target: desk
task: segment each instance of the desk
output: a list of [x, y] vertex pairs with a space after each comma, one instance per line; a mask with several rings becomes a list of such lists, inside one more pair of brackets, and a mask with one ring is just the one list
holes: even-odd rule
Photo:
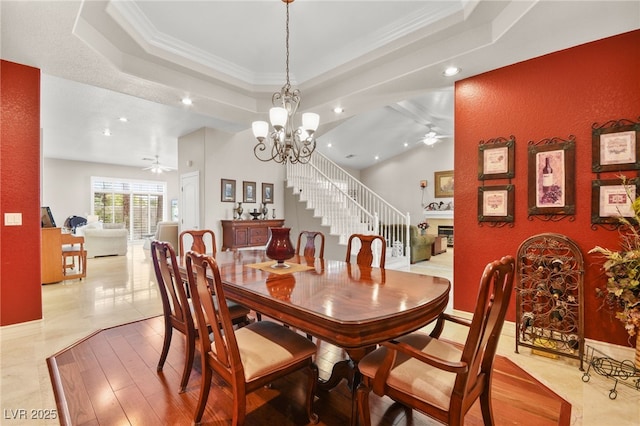
[[[352, 410], [352, 424], [356, 419], [356, 407], [355, 392], [359, 379], [357, 362], [377, 344], [419, 329], [434, 320], [447, 306], [450, 284], [448, 279], [399, 271], [359, 266], [341, 261], [308, 259], [297, 255], [286, 262], [312, 266], [310, 270], [285, 274], [277, 274], [250, 267], [245, 265], [268, 261], [264, 250], [237, 250], [217, 253], [215, 257], [218, 264], [225, 293], [225, 297], [346, 350], [350, 358], [347, 362], [336, 364], [329, 380], [320, 384], [324, 388], [334, 387], [344, 378], [351, 379], [353, 401]], [[186, 280], [186, 269], [180, 266], [181, 273]]]
[[[63, 233], [60, 228], [42, 228], [41, 233], [41, 284], [47, 284], [54, 283], [69, 279], [82, 278], [86, 276], [86, 251], [83, 247], [81, 248], [74, 247], [74, 250], [63, 250], [63, 245], [76, 244], [80, 245], [84, 243], [84, 237], [77, 237], [67, 233]], [[77, 274], [66, 274], [66, 257], [73, 257], [78, 259], [80, 269]]]

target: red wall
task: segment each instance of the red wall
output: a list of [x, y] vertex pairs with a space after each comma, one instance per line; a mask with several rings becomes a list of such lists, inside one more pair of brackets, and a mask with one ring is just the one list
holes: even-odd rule
[[[456, 244], [454, 266], [455, 275], [454, 308], [470, 312], [474, 309], [479, 278], [487, 262], [507, 254], [515, 255], [521, 242], [535, 234], [550, 232], [563, 234], [575, 241], [582, 251], [585, 261], [585, 337], [623, 345], [630, 343], [621, 322], [612, 318], [606, 310], [599, 309], [602, 300], [595, 297], [595, 288], [603, 283], [597, 258], [587, 252], [596, 245], [618, 249], [617, 231], [591, 230], [591, 182], [598, 176], [591, 172], [591, 124], [621, 119], [640, 121], [640, 31], [634, 31], [526, 61], [458, 82], [455, 88], [455, 206], [457, 212], [470, 212], [455, 215], [454, 224]], [[576, 208], [575, 221], [565, 219], [555, 222], [545, 222], [538, 219], [527, 220], [527, 142], [554, 137], [568, 139], [569, 135], [576, 135]], [[515, 159], [515, 177], [511, 181], [515, 186], [515, 221], [512, 227], [493, 228], [479, 225], [476, 214], [478, 179], [478, 141], [510, 135], [516, 136]], [[513, 296], [508, 315], [508, 320], [515, 321], [515, 298]], [[506, 184], [507, 180], [491, 180], [485, 185]], [[604, 174], [600, 178], [614, 178], [616, 173]]]
[[[33, 320], [42, 318], [41, 280], [40, 269], [40, 242], [41, 238], [40, 207], [40, 70], [35, 68], [0, 60], [1, 137], [0, 142], [0, 205], [2, 225], [0, 237], [0, 326]], [[22, 226], [4, 226], [4, 213], [22, 213]]]

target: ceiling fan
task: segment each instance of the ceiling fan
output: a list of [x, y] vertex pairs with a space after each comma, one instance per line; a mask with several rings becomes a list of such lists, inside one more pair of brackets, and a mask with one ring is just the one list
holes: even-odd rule
[[148, 161], [152, 161], [151, 165], [147, 167], [143, 168], [143, 170], [149, 170], [153, 173], [160, 173], [174, 170], [174, 168], [168, 166], [162, 165], [159, 161], [159, 156], [157, 155], [156, 154], [155, 158], [143, 158], [143, 160]]
[[419, 141], [428, 146], [432, 146], [440, 140], [443, 139], [452, 137], [452, 135], [440, 135], [436, 132], [432, 130], [429, 130], [424, 136], [419, 139]]

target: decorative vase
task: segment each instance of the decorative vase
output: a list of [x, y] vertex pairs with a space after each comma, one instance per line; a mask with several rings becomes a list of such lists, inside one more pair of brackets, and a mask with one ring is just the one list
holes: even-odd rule
[[275, 207], [272, 211], [272, 218], [275, 219], [276, 219], [276, 216]]
[[266, 247], [266, 256], [278, 262], [271, 267], [278, 268], [288, 268], [290, 265], [285, 264], [284, 261], [293, 257], [295, 253], [295, 249], [290, 239], [290, 228], [284, 227], [270, 227], [270, 235]]
[[267, 219], [268, 215], [268, 211], [267, 204], [265, 203], [263, 203], [263, 206], [261, 210], [263, 218], [263, 219]]
[[242, 203], [240, 202], [238, 202], [238, 205], [235, 211], [237, 215], [236, 219], [241, 219], [241, 217], [243, 212]]

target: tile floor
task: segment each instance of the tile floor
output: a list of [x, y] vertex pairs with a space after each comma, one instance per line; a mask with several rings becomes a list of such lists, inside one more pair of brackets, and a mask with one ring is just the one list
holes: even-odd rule
[[[0, 328], [0, 425], [56, 425], [59, 421], [31, 418], [50, 414], [56, 407], [46, 362], [46, 358], [79, 340], [96, 330], [160, 314], [162, 310], [148, 251], [143, 250], [142, 244], [130, 244], [128, 256], [88, 259], [87, 279], [81, 281], [77, 280], [43, 286], [43, 320]], [[556, 360], [530, 354], [530, 350], [521, 347], [520, 354], [514, 354], [513, 324], [506, 323], [498, 352], [509, 358], [572, 404], [572, 425], [607, 426], [640, 425], [640, 391], [621, 385], [617, 386], [618, 394], [616, 400], [610, 400], [608, 396], [614, 382], [594, 374], [588, 383], [584, 383], [576, 360]], [[429, 261], [411, 265], [410, 270], [417, 273], [428, 273], [453, 279], [452, 266], [453, 249], [449, 249], [446, 253], [435, 256]], [[630, 358], [633, 353], [629, 348], [607, 347], [603, 349]], [[461, 341], [463, 337], [454, 332], [449, 337]], [[520, 424], [529, 425], [524, 418]]]

